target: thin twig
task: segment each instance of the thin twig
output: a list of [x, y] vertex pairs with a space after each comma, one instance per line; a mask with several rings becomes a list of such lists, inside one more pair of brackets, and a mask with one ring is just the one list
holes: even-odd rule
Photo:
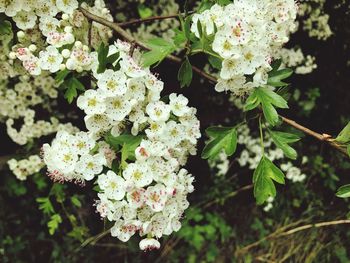
[[[111, 28], [112, 29], [126, 40], [131, 43], [133, 42], [138, 46], [143, 49], [148, 50], [152, 50], [144, 44], [139, 41], [138, 41], [126, 31], [119, 26], [118, 24], [107, 20], [101, 17], [95, 15], [83, 8], [80, 8], [80, 10], [87, 18], [92, 20], [96, 22]], [[210, 81], [215, 83], [216, 82], [216, 78], [207, 73], [200, 69], [194, 66], [192, 66], [193, 71], [194, 71], [201, 76]], [[166, 58], [169, 60], [179, 64], [183, 62], [182, 61], [181, 58], [172, 55], [168, 55]]]
[[[241, 254], [259, 245], [263, 242], [272, 239], [294, 234], [298, 232], [306, 230], [312, 228], [318, 228], [331, 226], [343, 224], [350, 224], [350, 220], [338, 220], [334, 221], [322, 222], [313, 224], [309, 224], [295, 228], [290, 230], [285, 230], [292, 226], [297, 224], [293, 223], [287, 226], [284, 226], [278, 229], [274, 232], [251, 244], [244, 247], [240, 249], [236, 252], [237, 255]], [[299, 224], [299, 222], [296, 223]]]
[[349, 157], [345, 148], [341, 147], [330, 135], [326, 134], [321, 134], [314, 131], [310, 129], [299, 124], [293, 120], [287, 118], [282, 116], [279, 117], [287, 124], [317, 139], [323, 142], [325, 142], [346, 156]]
[[[143, 19], [135, 19], [130, 21], [118, 23], [118, 24], [120, 27], [124, 27], [129, 26], [135, 24], [139, 24], [147, 22], [150, 22], [158, 20], [162, 20], [174, 18], [178, 18], [180, 16], [178, 15], [182, 15], [184, 16], [189, 15], [184, 13], [183, 14], [176, 14], [164, 16], [155, 16]], [[190, 14], [194, 12], [189, 12], [189, 14]]]
[[[80, 11], [89, 19], [106, 26], [109, 27], [115, 31], [126, 40], [131, 43], [134, 42], [138, 46], [143, 49], [148, 50], [152, 50], [144, 44], [136, 40], [136, 39], [123, 29], [121, 28], [119, 24], [109, 21], [101, 17], [95, 15], [91, 13], [85, 9], [80, 7]], [[307, 134], [312, 136], [321, 141], [324, 141], [337, 150], [348, 157], [346, 150], [336, 143], [329, 135], [323, 134], [323, 135], [313, 131], [299, 124], [294, 121], [284, 117], [280, 116], [285, 123]], [[217, 79], [213, 76], [198, 68], [199, 67], [192, 66], [193, 71], [194, 71], [201, 76], [206, 79], [213, 83], [217, 83]], [[182, 59], [172, 55], [170, 55], [165, 58], [176, 63], [182, 63]]]

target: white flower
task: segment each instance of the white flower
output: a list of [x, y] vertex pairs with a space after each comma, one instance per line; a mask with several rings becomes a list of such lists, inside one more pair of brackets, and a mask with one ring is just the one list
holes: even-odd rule
[[84, 95], [80, 95], [77, 100], [77, 106], [84, 111], [87, 115], [100, 114], [104, 113], [106, 109], [106, 106], [104, 101], [104, 97], [99, 90], [96, 90], [90, 89], [86, 91], [85, 91]]
[[36, 23], [37, 17], [34, 12], [30, 12], [20, 11], [13, 17], [13, 19], [16, 23], [16, 26], [21, 29], [23, 30], [30, 29], [34, 28], [34, 27]]
[[123, 242], [127, 242], [130, 238], [132, 236], [136, 233], [137, 230], [139, 230], [141, 224], [140, 221], [134, 220], [125, 221], [123, 220], [117, 220], [111, 230], [111, 235], [115, 237], [116, 237]]
[[44, 36], [48, 36], [49, 33], [52, 32], [56, 31], [60, 23], [59, 24], [59, 20], [54, 17], [48, 16], [42, 16], [40, 19], [39, 27]]
[[5, 13], [6, 16], [12, 17], [16, 15], [22, 8], [22, 0], [9, 0], [11, 1], [5, 0], [1, 0], [0, 3], [0, 13]]
[[88, 115], [84, 117], [85, 124], [87, 129], [90, 131], [97, 133], [104, 130], [108, 129], [110, 126], [110, 120], [107, 115], [101, 114], [95, 114], [93, 115]]
[[53, 73], [58, 71], [60, 70], [60, 66], [63, 60], [63, 58], [59, 51], [55, 47], [51, 46], [46, 47], [46, 51], [41, 51], [39, 54], [39, 59], [40, 67], [45, 70], [48, 70]]
[[177, 96], [175, 93], [171, 93], [169, 97], [170, 103], [169, 103], [171, 110], [173, 114], [180, 117], [185, 115], [186, 114], [190, 111], [189, 107], [187, 107], [188, 101], [188, 99], [182, 95], [181, 94]]
[[134, 208], [139, 208], [143, 206], [145, 202], [146, 198], [145, 193], [145, 189], [141, 188], [135, 188], [127, 193], [127, 199], [130, 206]]
[[127, 182], [127, 183], [131, 185], [131, 186], [134, 185], [139, 188], [149, 185], [152, 181], [153, 179], [152, 175], [148, 170], [146, 165], [141, 163], [130, 163], [123, 172], [123, 176]]
[[160, 243], [156, 240], [152, 238], [148, 238], [141, 240], [139, 244], [140, 249], [144, 251], [150, 251], [155, 249], [159, 249], [160, 247]]
[[127, 90], [126, 81], [126, 77], [124, 73], [120, 71], [115, 71], [108, 69], [103, 73], [98, 75], [98, 80], [97, 84], [100, 89], [104, 92], [106, 96], [110, 96], [111, 97], [116, 96], [120, 96], [125, 94]]
[[146, 108], [146, 112], [153, 121], [166, 121], [169, 119], [170, 115], [170, 106], [161, 101], [156, 101], [158, 102], [152, 102], [148, 104]]
[[124, 198], [125, 194], [126, 186], [125, 181], [121, 176], [117, 175], [112, 171], [109, 171], [105, 174], [103, 174], [99, 175], [98, 179], [98, 183], [99, 187], [103, 190], [105, 194], [109, 199], [116, 200], [120, 200]]
[[112, 98], [107, 98], [105, 102], [106, 106], [106, 110], [105, 114], [112, 120], [117, 121], [122, 121], [130, 112], [132, 108], [132, 101], [129, 101], [123, 97], [110, 97]]
[[92, 139], [88, 133], [84, 132], [77, 132], [79, 133], [75, 134], [75, 138], [73, 146], [74, 147], [77, 154], [82, 155], [88, 154], [94, 147], [96, 143], [94, 139]]
[[72, 15], [75, 9], [76, 10], [78, 7], [78, 1], [76, 0], [56, 0], [56, 5], [59, 10], [70, 15]]
[[162, 184], [157, 184], [154, 186], [149, 186], [147, 189], [145, 195], [146, 193], [147, 200], [146, 198], [146, 203], [153, 211], [158, 212], [162, 211], [164, 207], [167, 200], [167, 192], [165, 186]]
[[93, 156], [89, 154], [84, 154], [86, 155], [81, 156], [79, 161], [77, 164], [76, 171], [81, 174], [84, 179], [89, 181], [93, 179], [95, 175], [99, 174], [101, 173], [103, 169], [103, 165], [105, 165], [106, 161], [103, 155], [99, 154], [97, 154]]

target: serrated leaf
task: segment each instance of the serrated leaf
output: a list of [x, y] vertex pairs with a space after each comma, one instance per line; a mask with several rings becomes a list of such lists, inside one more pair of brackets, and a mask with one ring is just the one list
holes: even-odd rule
[[346, 185], [345, 185], [339, 188], [336, 194], [336, 196], [342, 198], [346, 198], [350, 197], [350, 184]]
[[225, 129], [224, 127], [220, 129], [219, 127], [213, 127], [207, 130], [208, 135], [212, 137], [212, 139], [207, 144], [204, 148], [201, 157], [204, 159], [213, 159], [223, 150], [224, 150], [227, 156], [232, 156], [236, 150], [237, 146], [237, 132], [235, 128], [233, 128]]
[[339, 134], [335, 140], [340, 143], [341, 143], [345, 144], [350, 143], [350, 121], [346, 126]]
[[50, 235], [53, 235], [58, 228], [59, 224], [62, 223], [62, 219], [60, 215], [59, 214], [55, 214], [51, 216], [50, 220], [47, 225], [48, 226]]
[[186, 57], [181, 66], [178, 73], [178, 79], [180, 83], [181, 88], [185, 87], [189, 87], [192, 81], [193, 75], [193, 71], [192, 66], [188, 58], [189, 57]]
[[289, 84], [282, 81], [282, 80], [286, 79], [292, 75], [293, 74], [293, 70], [289, 69], [281, 69], [283, 70], [271, 71], [269, 74], [269, 76], [267, 84], [274, 87], [282, 87], [287, 85]]
[[276, 145], [278, 147], [284, 152], [285, 156], [291, 159], [295, 160], [297, 157], [297, 152], [288, 144], [296, 142], [300, 140], [300, 137], [294, 134], [281, 132], [275, 131], [271, 131], [269, 130], [271, 137], [273, 141]]
[[36, 201], [39, 205], [39, 209], [43, 211], [43, 213], [49, 215], [53, 213], [54, 213], [54, 209], [50, 200], [48, 197], [38, 197], [40, 198], [36, 198]]
[[263, 156], [260, 161], [259, 164], [254, 172], [253, 178], [254, 190], [254, 196], [256, 199], [258, 205], [262, 204], [270, 197], [276, 197], [276, 188], [273, 181], [274, 181], [280, 184], [285, 184], [284, 176], [283, 172], [270, 161], [267, 157]]
[[65, 78], [71, 73], [68, 69], [64, 69], [66, 70], [60, 71], [56, 74], [55, 81], [56, 83], [60, 83], [65, 80]]
[[64, 96], [67, 100], [70, 105], [73, 101], [75, 97], [76, 99], [77, 95], [77, 90], [73, 87], [70, 86], [70, 88], [69, 86], [65, 92]]
[[106, 46], [102, 41], [99, 47], [97, 53], [98, 51], [98, 60], [99, 64], [98, 66], [97, 73], [100, 74], [104, 72], [106, 70], [107, 58], [109, 52], [109, 48], [110, 47]]
[[[259, 105], [259, 103], [261, 104], [263, 111], [265, 117], [269, 124], [270, 124], [274, 127], [279, 121], [279, 117], [275, 107], [280, 108], [288, 108], [288, 104], [284, 98], [273, 91], [267, 88], [259, 87], [261, 88], [256, 88], [247, 101], [250, 104], [247, 104], [245, 108], [247, 109], [251, 109]], [[255, 96], [259, 102], [255, 101]], [[248, 100], [250, 99], [251, 101]]]
[[151, 50], [147, 52], [143, 53], [142, 57], [143, 61], [143, 66], [147, 67], [153, 65], [157, 63], [158, 64], [162, 61], [163, 61], [165, 57], [169, 55], [174, 51], [175, 51], [176, 47], [173, 43], [168, 42], [165, 40], [161, 38], [153, 38], [155, 39], [150, 39], [146, 44]]

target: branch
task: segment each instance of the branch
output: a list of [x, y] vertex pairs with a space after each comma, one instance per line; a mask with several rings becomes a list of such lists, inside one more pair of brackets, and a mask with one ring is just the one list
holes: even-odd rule
[[[109, 27], [115, 31], [126, 40], [131, 43], [134, 43], [141, 48], [147, 50], [151, 50], [151, 49], [136, 39], [123, 29], [121, 28], [120, 24], [115, 23], [107, 20], [101, 17], [95, 15], [91, 13], [84, 8], [80, 7], [80, 11], [89, 19], [108, 27]], [[327, 142], [331, 146], [343, 154], [349, 157], [345, 149], [338, 145], [331, 136], [324, 134], [323, 135], [313, 131], [299, 124], [294, 121], [284, 117], [280, 116], [285, 123], [313, 137], [321, 141]], [[199, 75], [213, 83], [217, 83], [217, 79], [213, 76], [198, 68], [192, 65], [193, 72], [194, 71]], [[170, 55], [165, 58], [176, 63], [181, 63], [183, 59], [172, 55]], [[133, 20], [136, 21], [142, 22], [145, 20]], [[156, 18], [161, 18], [160, 16]]]
[[337, 143], [330, 135], [326, 134], [320, 134], [314, 131], [310, 130], [310, 129], [299, 124], [293, 120], [287, 118], [282, 116], [280, 116], [283, 121], [284, 122], [289, 125], [319, 140], [320, 141], [325, 142], [329, 145], [337, 150], [346, 156], [349, 157], [349, 156], [346, 150]]
[[286, 231], [286, 229], [293, 225], [295, 225], [295, 223], [293, 223], [287, 226], [284, 226], [274, 232], [251, 244], [239, 249], [236, 253], [238, 255], [248, 251], [248, 250], [259, 245], [263, 242], [268, 240], [277, 238], [289, 235], [291, 235], [298, 232], [312, 228], [318, 228], [331, 226], [343, 224], [350, 224], [350, 220], [338, 220], [334, 221], [322, 222], [314, 224], [309, 224], [302, 226], [289, 230]]
[[[138, 41], [126, 31], [119, 26], [118, 24], [107, 20], [101, 17], [95, 15], [91, 13], [85, 9], [80, 7], [80, 11], [89, 19], [108, 27], [112, 29], [126, 40], [131, 43], [133, 42], [134, 43], [141, 48], [150, 51], [151, 49], [144, 44], [139, 41]], [[192, 66], [193, 71], [197, 72], [196, 73], [212, 82], [216, 83], [216, 78], [198, 68], [194, 66]], [[171, 55], [170, 55], [166, 57], [167, 59], [176, 63], [182, 63], [182, 59], [178, 57]]]
[[[141, 23], [154, 21], [158, 20], [162, 20], [174, 18], [178, 18], [179, 16], [180, 15], [185, 15], [187, 14], [172, 14], [174, 15], [160, 16], [155, 16], [143, 19], [135, 19], [130, 21], [118, 23], [119, 26], [122, 27], [123, 27], [135, 24], [139, 24]], [[192, 12], [187, 13], [190, 14], [194, 12]]]

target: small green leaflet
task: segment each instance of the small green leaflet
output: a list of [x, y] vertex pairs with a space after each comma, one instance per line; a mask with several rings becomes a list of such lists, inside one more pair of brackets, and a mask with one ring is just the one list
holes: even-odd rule
[[122, 153], [121, 159], [121, 163], [124, 167], [126, 164], [126, 160], [132, 160], [132, 162], [135, 158], [135, 150], [140, 144], [143, 138], [143, 136], [135, 136], [128, 134], [126, 134], [115, 137], [110, 134], [109, 134], [107, 135], [106, 135], [105, 139], [108, 144], [112, 146], [112, 148], [118, 151], [121, 149], [121, 155]]
[[147, 52], [143, 53], [142, 57], [143, 59], [143, 66], [147, 67], [153, 65], [157, 63], [157, 65], [162, 61], [169, 55], [176, 50], [176, 46], [172, 43], [165, 40], [161, 38], [153, 38], [155, 39], [150, 39], [146, 44], [151, 50]]
[[288, 108], [288, 104], [284, 98], [273, 91], [269, 89], [264, 87], [260, 87], [255, 89], [253, 93], [247, 99], [245, 107], [245, 111], [249, 111], [255, 108], [261, 104], [265, 118], [270, 125], [275, 126], [279, 121], [278, 113], [275, 108], [284, 108], [284, 109]]
[[237, 132], [235, 128], [229, 127], [211, 127], [206, 130], [207, 135], [212, 138], [206, 145], [203, 150], [201, 157], [204, 159], [214, 159], [223, 149], [228, 156], [232, 156], [236, 150], [237, 144]]
[[189, 87], [192, 81], [193, 75], [193, 70], [190, 62], [187, 56], [186, 57], [181, 66], [178, 73], [178, 79], [180, 83], [181, 88], [185, 87]]
[[274, 87], [280, 87], [287, 86], [288, 84], [288, 83], [281, 81], [288, 78], [293, 74], [293, 70], [289, 69], [286, 69], [276, 70], [275, 69], [269, 72], [269, 76], [267, 84]]
[[347, 152], [350, 158], [350, 143], [347, 147]]
[[68, 69], [64, 69], [66, 70], [60, 71], [56, 74], [55, 81], [56, 83], [60, 83], [65, 80], [65, 78], [71, 73]]
[[285, 184], [284, 176], [283, 172], [270, 161], [267, 157], [263, 156], [260, 161], [258, 166], [254, 172], [253, 178], [254, 190], [254, 196], [258, 205], [262, 204], [270, 197], [276, 197], [276, 189], [273, 181], [274, 181], [280, 184]]
[[74, 195], [70, 198], [73, 205], [80, 208], [82, 205], [77, 195]]
[[340, 133], [335, 140], [340, 143], [345, 144], [350, 143], [350, 121], [346, 126]]
[[2, 20], [0, 17], [0, 35], [7, 35], [11, 34], [12, 30], [12, 26], [10, 22], [6, 20]]
[[47, 197], [38, 197], [40, 198], [36, 198], [36, 201], [39, 205], [39, 209], [43, 211], [43, 213], [49, 215], [55, 212], [52, 204], [49, 198]]
[[137, 8], [139, 14], [142, 19], [148, 18], [148, 17], [152, 16], [153, 13], [152, 9], [151, 9], [143, 4], [139, 4]]
[[113, 54], [109, 56], [108, 55], [109, 51], [109, 47], [107, 46], [102, 42], [99, 47], [98, 52], [98, 57], [99, 65], [97, 71], [97, 73], [101, 74], [102, 73], [108, 68], [110, 68], [114, 69], [113, 64], [114, 63], [117, 61], [120, 55], [119, 52]]
[[221, 70], [222, 66], [222, 60], [220, 58], [210, 55], [208, 58], [208, 60], [211, 66], [212, 66], [216, 69]]
[[55, 214], [51, 216], [50, 220], [47, 224], [47, 227], [48, 225], [50, 235], [53, 235], [58, 228], [59, 224], [62, 223], [62, 219], [60, 215], [59, 214]]
[[350, 197], [350, 184], [346, 185], [345, 185], [339, 188], [336, 194], [336, 196], [342, 198], [346, 198]]
[[285, 156], [289, 158], [294, 160], [297, 158], [297, 154], [296, 150], [292, 148], [289, 144], [292, 143], [296, 142], [300, 140], [300, 137], [294, 134], [276, 131], [273, 131], [269, 130], [269, 132], [273, 141], [276, 145], [278, 147], [282, 150]]
[[64, 80], [63, 86], [66, 90], [64, 97], [67, 99], [68, 103], [72, 103], [73, 99], [77, 97], [78, 93], [77, 91], [79, 90], [81, 91], [85, 91], [85, 87], [84, 86], [79, 80], [74, 77], [73, 77], [69, 79], [65, 81]]

